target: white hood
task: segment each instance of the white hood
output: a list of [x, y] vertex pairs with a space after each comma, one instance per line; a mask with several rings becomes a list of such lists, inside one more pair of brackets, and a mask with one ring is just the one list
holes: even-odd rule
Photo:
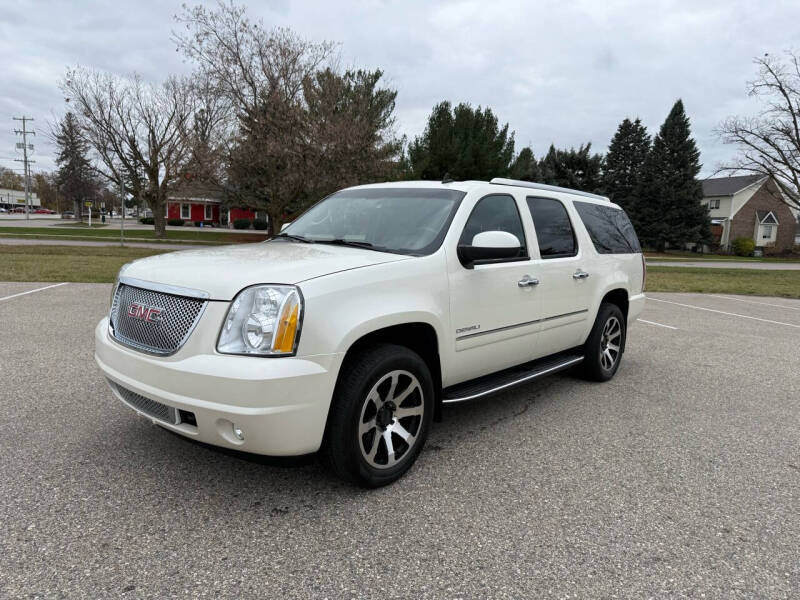
[[294, 284], [313, 278], [341, 271], [401, 260], [408, 260], [408, 256], [342, 246], [288, 242], [263, 242], [183, 251], [153, 256], [137, 260], [127, 266], [120, 275], [146, 281], [205, 291], [215, 300], [231, 300], [244, 287], [261, 283]]

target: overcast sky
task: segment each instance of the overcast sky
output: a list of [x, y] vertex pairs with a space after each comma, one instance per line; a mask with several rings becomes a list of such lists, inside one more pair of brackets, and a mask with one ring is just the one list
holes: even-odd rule
[[[677, 97], [683, 98], [707, 175], [735, 152], [715, 139], [712, 129], [727, 115], [753, 113], [754, 103], [745, 94], [745, 82], [755, 74], [752, 57], [800, 47], [800, 3], [724, 1], [648, 2], [586, 1], [519, 1], [491, 0], [446, 2], [365, 0], [359, 2], [278, 0], [249, 2], [249, 14], [270, 26], [287, 26], [310, 39], [340, 42], [343, 64], [384, 69], [387, 84], [397, 89], [398, 130], [411, 138], [421, 133], [431, 106], [442, 100], [488, 106], [515, 131], [516, 150], [530, 144], [538, 157], [553, 143], [563, 148], [591, 141], [595, 150], [604, 151], [619, 122], [625, 117], [640, 117], [654, 134]], [[34, 116], [37, 133], [34, 171], [53, 169], [53, 148], [44, 134], [48, 122], [63, 112], [65, 106], [57, 85], [67, 66], [82, 65], [123, 74], [137, 72], [147, 79], [160, 82], [167, 74], [190, 71], [169, 38], [181, 2], [146, 0], [1, 1], [0, 18], [0, 166], [22, 168], [16, 158], [13, 116]]]

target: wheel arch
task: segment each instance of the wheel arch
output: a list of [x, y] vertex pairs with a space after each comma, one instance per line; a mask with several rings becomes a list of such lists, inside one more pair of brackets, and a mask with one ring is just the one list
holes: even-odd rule
[[439, 348], [439, 336], [435, 328], [431, 323], [423, 321], [411, 321], [381, 327], [362, 334], [349, 345], [346, 351], [337, 376], [337, 384], [349, 361], [358, 355], [360, 351], [370, 346], [378, 344], [394, 344], [406, 347], [418, 354], [425, 362], [431, 373], [434, 389], [434, 420], [441, 420], [442, 376]]

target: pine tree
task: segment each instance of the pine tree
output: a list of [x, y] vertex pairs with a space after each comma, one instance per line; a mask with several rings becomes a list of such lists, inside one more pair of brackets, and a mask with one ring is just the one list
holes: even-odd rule
[[446, 101], [434, 106], [424, 133], [409, 144], [408, 158], [413, 178], [434, 180], [442, 179], [446, 173], [456, 180], [479, 179], [488, 179], [507, 176], [514, 154], [514, 134], [509, 132], [508, 123], [500, 128], [497, 118], [489, 107], [473, 109], [469, 104], [461, 103], [453, 109], [450, 103]]
[[645, 163], [637, 196], [636, 209], [632, 218], [638, 234], [644, 245], [663, 251], [667, 246], [680, 247], [687, 243], [708, 241], [710, 234], [710, 224], [707, 207], [701, 206], [702, 188], [697, 176], [700, 171], [699, 152], [691, 135], [690, 123], [680, 99], [674, 105], [653, 142], [652, 150]]
[[541, 175], [538, 162], [535, 157], [530, 147], [524, 147], [516, 157], [513, 162], [510, 169], [510, 177], [517, 180], [530, 181], [537, 182], [541, 180]]
[[58, 168], [56, 175], [56, 183], [60, 191], [67, 201], [73, 203], [76, 218], [81, 219], [83, 202], [93, 199], [97, 193], [98, 185], [95, 174], [87, 157], [88, 149], [88, 144], [81, 134], [77, 121], [73, 113], [68, 112], [58, 124], [52, 134], [58, 150], [56, 161]]
[[587, 143], [576, 150], [572, 147], [568, 150], [556, 149], [552, 144], [547, 153], [538, 164], [542, 183], [595, 193], [602, 192], [602, 154], [591, 154], [591, 143]]
[[644, 166], [651, 148], [651, 141], [646, 129], [638, 118], [633, 121], [627, 118], [622, 121], [610, 143], [605, 159], [603, 173], [603, 185], [605, 194], [614, 202], [620, 205], [631, 215], [635, 213], [635, 193], [641, 183]]

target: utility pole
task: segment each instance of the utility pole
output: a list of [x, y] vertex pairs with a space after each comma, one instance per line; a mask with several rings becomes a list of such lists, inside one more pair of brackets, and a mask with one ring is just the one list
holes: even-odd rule
[[[27, 130], [27, 122], [35, 120], [34, 119], [23, 115], [22, 117], [13, 117], [13, 120], [22, 122], [22, 130], [14, 129], [15, 134], [22, 135], [23, 139], [22, 145], [23, 153], [23, 160], [15, 159], [16, 162], [24, 162], [24, 167], [26, 220], [30, 219], [30, 169], [29, 164], [36, 161], [29, 161], [28, 156], [28, 151], [29, 147], [27, 141], [28, 134], [36, 136], [36, 132], [31, 130]], [[34, 149], [32, 144], [29, 149]], [[18, 142], [17, 147], [21, 146]]]
[[120, 232], [120, 240], [121, 246], [124, 246], [124, 237], [125, 215], [125, 200], [124, 181], [120, 173], [120, 182], [119, 180], [120, 190], [121, 216], [122, 218]]

